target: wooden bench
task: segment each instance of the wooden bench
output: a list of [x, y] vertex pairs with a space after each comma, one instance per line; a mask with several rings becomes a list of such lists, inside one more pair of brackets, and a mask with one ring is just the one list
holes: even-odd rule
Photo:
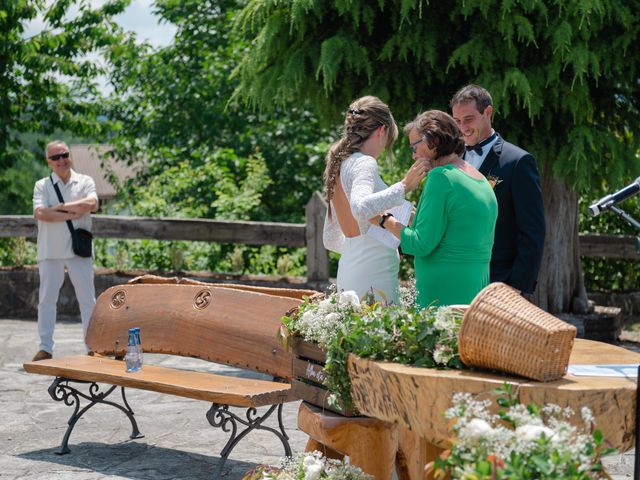
[[[278, 342], [277, 337], [281, 316], [301, 303], [303, 296], [317, 293], [309, 290], [274, 289], [195, 282], [184, 284], [147, 284], [139, 283], [112, 287], [99, 296], [87, 333], [86, 342], [93, 354], [64, 357], [24, 364], [25, 371], [56, 377], [48, 389], [51, 398], [74, 407], [58, 453], [69, 453], [68, 442], [77, 420], [96, 404], [112, 406], [122, 411], [130, 420], [132, 427], [131, 439], [141, 436], [132, 410], [125, 397], [125, 387], [146, 390], [206, 401], [212, 404], [206, 415], [209, 424], [231, 434], [221, 453], [214, 478], [219, 478], [227, 458], [238, 442], [253, 430], [259, 429], [273, 433], [282, 443], [287, 456], [292, 453], [282, 420], [283, 403], [297, 399], [291, 394], [292, 360], [290, 352]], [[262, 372], [273, 376], [275, 380], [257, 380], [204, 372], [188, 371], [147, 364], [138, 372], [127, 373], [124, 362], [108, 356], [124, 356], [127, 345], [128, 328], [140, 326], [143, 352], [177, 355], [196, 358]], [[278, 429], [263, 424], [277, 410]], [[106, 398], [119, 387], [122, 395], [122, 403]], [[228, 409], [232, 407], [246, 407], [246, 413], [241, 417]], [[256, 407], [270, 406], [264, 414], [258, 415]], [[84, 384], [88, 392], [84, 393], [75, 387]], [[109, 384], [103, 391], [99, 383]]]

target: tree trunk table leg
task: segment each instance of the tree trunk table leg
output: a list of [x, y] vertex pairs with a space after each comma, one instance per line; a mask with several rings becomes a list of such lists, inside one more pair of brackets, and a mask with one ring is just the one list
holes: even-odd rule
[[344, 458], [344, 454], [340, 453], [321, 443], [311, 438], [309, 438], [304, 452], [309, 452], [318, 451], [322, 452], [325, 457], [338, 460], [342, 460]]
[[325, 446], [339, 454], [348, 455], [351, 463], [371, 475], [377, 480], [391, 480], [396, 454], [398, 440], [397, 429], [394, 425], [377, 419], [365, 417], [346, 417], [326, 411], [302, 401], [298, 414], [298, 427], [310, 437], [315, 443], [308, 442], [307, 447]]
[[398, 451], [396, 462], [396, 469], [399, 480], [433, 480], [433, 475], [425, 473], [425, 465], [434, 460], [444, 451], [430, 443], [415, 433], [404, 427], [398, 427], [399, 432]]

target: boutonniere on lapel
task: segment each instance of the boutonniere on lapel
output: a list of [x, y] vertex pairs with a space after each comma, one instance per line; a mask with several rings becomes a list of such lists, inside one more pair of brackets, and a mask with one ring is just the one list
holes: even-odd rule
[[487, 180], [493, 190], [496, 186], [502, 182], [502, 179], [496, 176], [492, 175], [487, 175]]

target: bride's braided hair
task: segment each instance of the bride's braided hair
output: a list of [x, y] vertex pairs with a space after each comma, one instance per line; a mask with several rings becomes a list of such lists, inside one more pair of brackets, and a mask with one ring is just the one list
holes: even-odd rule
[[339, 140], [332, 144], [326, 157], [326, 167], [323, 175], [325, 200], [328, 205], [330, 218], [331, 216], [331, 206], [330, 201], [333, 196], [336, 179], [339, 175], [342, 162], [352, 154], [360, 150], [363, 144], [375, 130], [381, 126], [385, 126], [388, 133], [386, 149], [388, 155], [392, 155], [391, 148], [398, 135], [398, 130], [392, 114], [388, 106], [378, 98], [373, 96], [366, 96], [356, 100], [349, 106], [345, 118], [343, 134]]

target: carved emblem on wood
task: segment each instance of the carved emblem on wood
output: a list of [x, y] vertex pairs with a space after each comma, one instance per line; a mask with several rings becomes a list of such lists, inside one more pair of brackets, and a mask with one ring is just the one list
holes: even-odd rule
[[120, 308], [121, 307], [125, 304], [126, 298], [126, 292], [123, 290], [118, 290], [112, 295], [111, 302], [111, 308], [116, 309]]
[[199, 291], [196, 295], [194, 299], [194, 307], [197, 309], [203, 309], [209, 306], [211, 302], [212, 296], [211, 292], [207, 288]]

